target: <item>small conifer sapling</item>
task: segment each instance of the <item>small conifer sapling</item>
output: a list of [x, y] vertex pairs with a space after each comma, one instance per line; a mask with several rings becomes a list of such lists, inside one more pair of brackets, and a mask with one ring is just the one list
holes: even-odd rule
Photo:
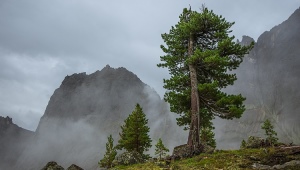
[[263, 124], [261, 128], [265, 130], [265, 134], [267, 137], [266, 141], [267, 143], [268, 144], [274, 146], [274, 144], [276, 144], [278, 140], [277, 135], [278, 134], [274, 131], [274, 127], [271, 123], [269, 119], [266, 119]]
[[114, 141], [112, 137], [112, 136], [111, 134], [108, 138], [108, 142], [106, 144], [106, 151], [104, 156], [103, 159], [101, 159], [98, 163], [100, 167], [109, 168], [113, 167], [112, 166], [112, 162], [114, 161], [115, 157], [117, 154], [116, 149], [113, 145], [113, 141]]
[[143, 155], [144, 151], [148, 151], [148, 149], [152, 146], [151, 143], [152, 141], [148, 134], [150, 130], [151, 129], [147, 126], [148, 120], [141, 107], [138, 103], [134, 110], [128, 117], [124, 122], [125, 124], [121, 127], [122, 131], [120, 134], [120, 139], [118, 142], [117, 149], [124, 149], [129, 152], [134, 151], [135, 151]]
[[155, 150], [155, 155], [158, 155], [159, 159], [160, 161], [162, 157], [166, 155], [166, 152], [169, 152], [169, 149], [166, 148], [162, 142], [161, 138], [160, 137], [156, 145], [154, 146], [156, 147]]

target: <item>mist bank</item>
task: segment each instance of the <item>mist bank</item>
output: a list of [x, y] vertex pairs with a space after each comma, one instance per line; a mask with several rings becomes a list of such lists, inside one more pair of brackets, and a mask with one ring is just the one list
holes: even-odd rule
[[[55, 161], [64, 167], [75, 164], [85, 169], [96, 169], [98, 165], [98, 161], [102, 158], [105, 152], [105, 144], [109, 135], [112, 134], [116, 144], [119, 138], [119, 134], [121, 130], [120, 126], [123, 125], [124, 121], [133, 110], [136, 104], [139, 103], [147, 117], [150, 130], [150, 136], [153, 140], [152, 147], [147, 154], [154, 155], [154, 146], [161, 137], [166, 145], [170, 149], [178, 145], [185, 143], [187, 134], [181, 128], [176, 125], [175, 114], [169, 112], [169, 106], [159, 96], [153, 89], [141, 81], [136, 75], [124, 68], [111, 68], [108, 64], [105, 68], [89, 75], [85, 73], [80, 73], [66, 76], [59, 88], [56, 89], [50, 99], [44, 114], [41, 118], [37, 129], [30, 142], [27, 142], [25, 147], [16, 161], [11, 167], [11, 169], [40, 169], [50, 161]], [[11, 144], [7, 149], [13, 148], [15, 144]]]

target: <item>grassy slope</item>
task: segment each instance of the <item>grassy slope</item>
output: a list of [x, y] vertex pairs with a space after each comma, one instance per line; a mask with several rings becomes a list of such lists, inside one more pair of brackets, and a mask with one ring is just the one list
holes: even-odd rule
[[[268, 148], [266, 149], [255, 149], [233, 150], [229, 150], [225, 151], [223, 150], [217, 151], [212, 154], [202, 154], [198, 156], [191, 158], [172, 162], [168, 169], [177, 170], [175, 169], [186, 170], [199, 169], [208, 170], [212, 170], [216, 169], [221, 170], [249, 169], [253, 169], [252, 166], [254, 163], [258, 163], [272, 166], [278, 164], [282, 164], [289, 161], [294, 160], [300, 160], [300, 155], [288, 155], [273, 148]], [[114, 169], [118, 169], [133, 170], [139, 169], [148, 170], [146, 169], [156, 170], [163, 169], [154, 163], [145, 163], [143, 164], [139, 164], [128, 166], [119, 166]], [[296, 169], [294, 168], [290, 168], [286, 167], [285, 169]]]

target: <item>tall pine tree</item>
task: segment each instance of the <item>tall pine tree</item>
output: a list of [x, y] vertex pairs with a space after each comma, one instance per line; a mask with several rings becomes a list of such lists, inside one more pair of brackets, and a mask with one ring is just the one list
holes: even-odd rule
[[[161, 62], [157, 67], [167, 67], [171, 76], [170, 79], [164, 79], [164, 86], [167, 90], [164, 99], [169, 102], [171, 111], [180, 114], [180, 118], [177, 119], [178, 125], [187, 126], [189, 130], [189, 134], [187, 144], [191, 147], [192, 151], [200, 147], [200, 134], [201, 120], [201, 114], [209, 114], [205, 117], [212, 117], [217, 116], [228, 119], [240, 118], [245, 109], [243, 102], [246, 99], [239, 95], [228, 95], [221, 90], [229, 85], [233, 85], [234, 81], [238, 78], [231, 71], [237, 68], [242, 61], [243, 56], [248, 53], [252, 46], [242, 46], [234, 42], [234, 36], [230, 36], [230, 28], [234, 23], [228, 22], [221, 16], [215, 14], [207, 8], [203, 7], [201, 12], [193, 11], [185, 8], [179, 18], [179, 22], [174, 26], [172, 26], [170, 32], [161, 35], [166, 45], [161, 45], [161, 49], [167, 54], [161, 57]], [[200, 111], [203, 109], [207, 110], [204, 112]]]
[[149, 151], [147, 150], [151, 147], [151, 143], [152, 141], [150, 138], [148, 134], [150, 129], [147, 125], [148, 121], [148, 119], [146, 119], [146, 116], [143, 111], [139, 104], [137, 104], [134, 110], [124, 122], [125, 124], [121, 127], [122, 131], [120, 134], [120, 139], [118, 142], [118, 149], [124, 149], [130, 152], [131, 151], [135, 151], [141, 154], [145, 151]]

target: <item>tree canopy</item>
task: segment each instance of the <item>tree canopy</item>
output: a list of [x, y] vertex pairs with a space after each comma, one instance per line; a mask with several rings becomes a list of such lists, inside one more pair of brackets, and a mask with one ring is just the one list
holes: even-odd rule
[[221, 90], [233, 84], [237, 77], [232, 71], [237, 68], [242, 61], [245, 54], [248, 53], [252, 46], [242, 46], [234, 41], [235, 36], [230, 36], [231, 31], [230, 29], [234, 22], [227, 22], [224, 17], [217, 15], [213, 11], [203, 7], [201, 12], [194, 11], [190, 9], [185, 8], [179, 17], [179, 21], [176, 25], [171, 27], [169, 33], [161, 34], [165, 44], [160, 46], [165, 55], [160, 57], [161, 61], [157, 67], [167, 68], [171, 76], [169, 79], [164, 79], [164, 88], [167, 89], [164, 98], [170, 105], [170, 110], [181, 115], [177, 120], [178, 125], [187, 127], [189, 130], [188, 145], [195, 147], [199, 146], [200, 141], [199, 136], [199, 129], [207, 120], [201, 119], [201, 116], [211, 118], [218, 116], [225, 119], [240, 118], [245, 109], [243, 102], [246, 99], [240, 95], [227, 94]]
[[121, 126], [122, 131], [120, 134], [120, 141], [119, 139], [117, 148], [120, 149], [124, 149], [130, 152], [131, 151], [135, 151], [141, 154], [145, 151], [149, 151], [147, 150], [151, 147], [151, 143], [152, 141], [150, 138], [148, 133], [149, 133], [150, 128], [147, 126], [148, 120], [142, 109], [139, 104], [136, 104], [136, 106], [134, 110], [128, 117], [124, 122], [125, 124]]

